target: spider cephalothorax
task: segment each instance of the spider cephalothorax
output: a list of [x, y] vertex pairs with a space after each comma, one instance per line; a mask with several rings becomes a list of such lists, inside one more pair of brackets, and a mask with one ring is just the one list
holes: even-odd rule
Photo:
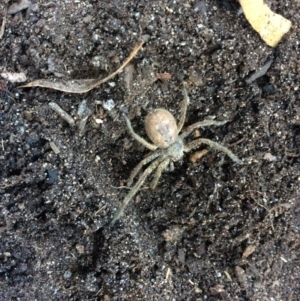
[[[162, 173], [169, 165], [181, 159], [186, 151], [188, 152], [202, 144], [206, 144], [213, 148], [225, 153], [235, 162], [241, 164], [241, 160], [226, 147], [216, 142], [203, 138], [199, 138], [191, 142], [185, 144], [184, 139], [193, 132], [196, 128], [212, 125], [220, 126], [226, 123], [227, 121], [206, 120], [192, 124], [185, 129], [180, 134], [185, 120], [186, 112], [189, 101], [188, 95], [184, 84], [183, 92], [184, 98], [182, 104], [182, 113], [178, 125], [173, 115], [165, 109], [156, 109], [149, 113], [146, 118], [145, 125], [146, 132], [153, 144], [148, 142], [133, 131], [130, 120], [124, 115], [128, 129], [134, 139], [135, 139], [153, 152], [139, 163], [133, 170], [127, 182], [127, 186], [131, 189], [125, 197], [124, 201], [115, 214], [111, 224], [112, 226], [122, 215], [126, 206], [138, 191], [145, 181], [147, 177], [155, 170], [154, 176], [150, 186], [154, 190]], [[150, 164], [142, 173], [136, 183], [132, 185], [134, 179], [145, 164]]]

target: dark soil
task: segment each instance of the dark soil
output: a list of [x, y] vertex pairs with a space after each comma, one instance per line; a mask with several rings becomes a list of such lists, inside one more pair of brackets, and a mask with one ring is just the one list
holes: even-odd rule
[[[17, 89], [19, 84], [1, 80], [0, 111], [0, 300], [199, 300], [261, 300], [265, 301], [300, 300], [300, 211], [299, 207], [300, 161], [299, 40], [299, 1], [268, 1], [273, 10], [291, 20], [294, 26], [277, 48], [273, 49], [265, 45], [240, 12], [237, 1], [105, 1], [56, 1], [50, 2], [34, 0], [29, 8], [8, 17], [3, 37], [0, 41], [0, 71], [24, 72], [29, 81], [41, 78], [57, 80], [104, 77], [118, 68], [136, 44], [140, 34], [149, 35], [149, 40], [131, 62], [131, 75], [124, 72], [107, 83], [84, 94], [70, 94], [43, 88]], [[195, 163], [191, 163], [188, 156], [176, 163], [174, 171], [164, 172], [156, 189], [150, 191], [148, 180], [128, 206], [124, 216], [112, 227], [108, 227], [114, 213], [121, 204], [128, 190], [117, 188], [125, 185], [131, 170], [149, 152], [130, 137], [119, 109], [125, 107], [136, 131], [145, 137], [143, 119], [152, 108], [165, 107], [178, 118], [183, 80], [188, 83], [191, 101], [187, 113], [186, 126], [213, 115], [218, 120], [229, 120], [226, 125], [200, 129], [202, 136], [224, 144], [243, 160], [244, 165], [238, 165], [224, 154], [213, 150]], [[82, 135], [49, 107], [48, 102], [55, 102], [79, 122], [76, 109], [84, 99], [92, 112]], [[272, 58], [272, 64], [266, 74], [247, 85], [246, 79]], [[154, 73], [171, 73], [171, 80], [165, 81], [155, 78]], [[109, 111], [101, 106], [112, 98], [116, 106]], [[0, 23], [5, 5], [2, 0]], [[60, 152], [54, 152], [53, 142]]]

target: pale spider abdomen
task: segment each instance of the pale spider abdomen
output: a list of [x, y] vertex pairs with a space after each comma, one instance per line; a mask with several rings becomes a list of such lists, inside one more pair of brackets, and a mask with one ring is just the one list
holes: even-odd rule
[[145, 122], [145, 126], [146, 132], [151, 141], [157, 146], [161, 148], [166, 148], [172, 144], [177, 140], [178, 136], [178, 132], [177, 125], [176, 121], [174, 117], [169, 111], [162, 109], [155, 109], [147, 115]]

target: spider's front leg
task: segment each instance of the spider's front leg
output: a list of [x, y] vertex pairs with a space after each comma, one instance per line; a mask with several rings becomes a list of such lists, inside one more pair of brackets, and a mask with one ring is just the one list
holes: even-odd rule
[[154, 177], [150, 185], [151, 190], [152, 189], [155, 189], [163, 171], [165, 170], [170, 163], [170, 159], [166, 158], [168, 159], [166, 159], [160, 163], [156, 170]]
[[130, 201], [138, 191], [145, 181], [148, 175], [152, 173], [153, 170], [157, 168], [157, 166], [161, 163], [162, 159], [160, 158], [158, 158], [150, 164], [142, 174], [136, 184], [132, 187], [130, 191], [125, 197], [123, 203], [116, 212], [110, 224], [110, 226], [113, 226], [116, 221], [122, 216], [126, 207]]
[[224, 146], [216, 142], [209, 140], [210, 139], [199, 138], [187, 144], [184, 148], [184, 152], [188, 152], [196, 148], [202, 144], [204, 144], [203, 143], [208, 145], [212, 148], [216, 149], [225, 153], [235, 162], [239, 164], [240, 164], [244, 163], [230, 150]]
[[123, 113], [123, 116], [125, 120], [129, 131], [133, 138], [139, 142], [147, 148], [153, 151], [157, 149], [157, 146], [148, 142], [143, 138], [139, 136], [139, 135], [135, 133], [133, 129], [130, 121], [126, 115], [127, 114]]
[[184, 139], [185, 138], [192, 133], [192, 131], [201, 127], [212, 126], [210, 125], [220, 126], [225, 124], [229, 121], [219, 121], [208, 119], [203, 121], [197, 122], [191, 125], [184, 129], [183, 133], [180, 136], [180, 138]]

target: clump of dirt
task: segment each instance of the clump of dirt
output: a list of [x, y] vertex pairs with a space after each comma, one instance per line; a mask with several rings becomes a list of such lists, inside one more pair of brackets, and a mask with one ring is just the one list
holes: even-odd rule
[[[41, 78], [57, 81], [86, 78], [103, 78], [118, 68], [136, 44], [141, 33], [150, 39], [137, 54], [126, 70], [106, 83], [84, 94], [70, 94], [43, 88], [18, 89], [18, 84], [1, 80], [0, 91], [0, 197], [0, 300], [292, 300], [299, 300], [300, 292], [299, 240], [300, 122], [298, 43], [299, 39], [298, 16], [300, 5], [297, 1], [271, 1], [272, 10], [292, 21], [294, 27], [276, 49], [269, 48], [250, 27], [235, 1], [137, 1], [67, 1], [43, 2], [31, 0], [18, 12], [8, 15], [4, 33], [0, 43], [0, 71], [25, 73], [29, 82]], [[163, 107], [179, 118], [182, 81], [188, 82], [190, 101], [185, 126], [208, 117], [230, 121], [223, 126], [200, 129], [201, 136], [224, 144], [243, 160], [243, 165], [237, 165], [222, 153], [211, 150], [197, 162], [191, 163], [187, 157], [176, 163], [174, 170], [163, 174], [156, 190], [150, 191], [147, 182], [126, 209], [125, 216], [112, 227], [108, 225], [127, 192], [123, 187], [132, 170], [148, 152], [130, 137], [120, 112], [126, 110], [135, 130], [145, 138], [144, 118], [152, 108]], [[82, 133], [78, 128], [82, 116], [78, 116], [78, 107], [84, 101], [91, 114]], [[56, 103], [74, 119], [75, 126], [71, 126], [48, 106], [50, 102]], [[271, 60], [270, 68], [262, 76], [247, 84], [245, 80]], [[0, 4], [3, 19], [5, 6], [20, 2], [11, 1]]]

